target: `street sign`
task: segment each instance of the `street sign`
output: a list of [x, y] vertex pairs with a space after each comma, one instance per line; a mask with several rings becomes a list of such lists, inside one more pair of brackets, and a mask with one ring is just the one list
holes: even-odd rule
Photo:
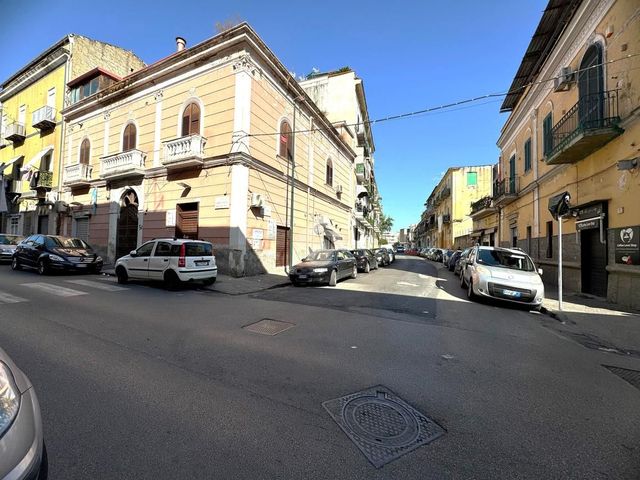
[[613, 229], [615, 250], [615, 262], [619, 264], [636, 265], [640, 265], [640, 226], [635, 226], [633, 227], [626, 227]]

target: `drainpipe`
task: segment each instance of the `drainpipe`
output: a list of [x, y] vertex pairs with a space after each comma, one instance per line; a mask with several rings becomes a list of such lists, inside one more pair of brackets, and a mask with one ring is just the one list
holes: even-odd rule
[[[59, 152], [58, 173], [58, 196], [57, 194], [58, 204], [62, 201], [63, 183], [63, 175], [65, 135], [66, 128], [64, 120], [61, 114], [61, 121], [60, 144]], [[68, 65], [70, 61], [70, 57], [68, 53], [63, 55], [66, 57], [64, 65], [65, 72], [64, 73], [64, 83], [62, 91], [62, 97], [63, 101], [62, 104], [64, 110], [66, 93], [66, 86], [69, 80], [69, 70]], [[63, 232], [59, 231], [62, 226], [62, 220], [59, 212], [56, 212], [58, 217], [56, 221], [56, 234], [60, 235]], [[69, 44], [71, 48], [71, 42]]]

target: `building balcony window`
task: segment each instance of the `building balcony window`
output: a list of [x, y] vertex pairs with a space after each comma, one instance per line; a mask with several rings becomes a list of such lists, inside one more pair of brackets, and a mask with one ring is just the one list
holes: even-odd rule
[[32, 117], [32, 123], [33, 127], [42, 130], [48, 130], [54, 128], [56, 123], [56, 111], [53, 107], [49, 106], [44, 106], [33, 112]]
[[496, 207], [507, 205], [511, 203], [517, 199], [519, 190], [519, 177], [509, 177], [511, 178], [496, 181], [494, 185], [494, 191], [493, 202]]
[[35, 191], [42, 190], [49, 191], [52, 189], [53, 179], [53, 172], [47, 171], [36, 171], [32, 178], [30, 182], [30, 189]]
[[136, 149], [100, 158], [100, 178], [110, 180], [120, 178], [144, 175], [145, 165], [144, 165], [146, 155], [141, 151]]
[[197, 166], [202, 166], [204, 159], [204, 149], [207, 139], [199, 135], [190, 135], [168, 141], [163, 143], [163, 151], [162, 164], [170, 169], [187, 168]]
[[24, 124], [16, 122], [11, 124], [6, 127], [5, 134], [5, 139], [15, 142], [20, 142], [24, 141], [26, 137]]
[[493, 206], [493, 197], [489, 196], [486, 196], [475, 202], [471, 203], [471, 209], [470, 216], [474, 219], [481, 219], [487, 217], [498, 210]]
[[64, 179], [64, 185], [72, 187], [77, 186], [82, 186], [90, 184], [91, 180], [92, 170], [92, 166], [85, 164], [78, 164], [65, 166]]
[[582, 96], [576, 104], [556, 123], [551, 132], [551, 144], [545, 159], [547, 164], [574, 163], [584, 158], [600, 148], [624, 131], [618, 126], [620, 119], [618, 115], [618, 98], [617, 91], [613, 90]]

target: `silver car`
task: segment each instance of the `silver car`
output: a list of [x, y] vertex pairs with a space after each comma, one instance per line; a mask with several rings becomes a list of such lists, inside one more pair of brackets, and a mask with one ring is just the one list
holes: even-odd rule
[[460, 273], [461, 287], [467, 288], [467, 295], [470, 300], [478, 296], [501, 300], [526, 306], [532, 309], [539, 310], [544, 299], [544, 287], [541, 276], [542, 270], [536, 269], [533, 261], [526, 253], [518, 249], [510, 249], [494, 247], [478, 246], [472, 248]]
[[46, 480], [48, 472], [48, 465], [46, 451], [43, 439], [43, 430], [39, 404], [34, 389], [25, 374], [13, 363], [4, 350], [0, 349], [0, 479], [23, 480]]
[[17, 245], [23, 238], [22, 236], [9, 234], [0, 233], [0, 262], [11, 262], [13, 254], [15, 251]]

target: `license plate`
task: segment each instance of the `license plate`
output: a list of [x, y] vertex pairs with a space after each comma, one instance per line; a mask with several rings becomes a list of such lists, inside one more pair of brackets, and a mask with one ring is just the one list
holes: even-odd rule
[[78, 269], [79, 268], [84, 268], [88, 266], [85, 264], [77, 264]]
[[301, 279], [305, 279], [309, 277], [306, 275], [299, 275], [298, 278]]
[[209, 261], [207, 260], [203, 260], [199, 261], [195, 261], [195, 265], [198, 266], [204, 266], [209, 265]]
[[521, 297], [521, 292], [514, 291], [508, 290], [503, 290], [503, 294], [507, 296], [511, 296], [512, 297], [517, 298]]

